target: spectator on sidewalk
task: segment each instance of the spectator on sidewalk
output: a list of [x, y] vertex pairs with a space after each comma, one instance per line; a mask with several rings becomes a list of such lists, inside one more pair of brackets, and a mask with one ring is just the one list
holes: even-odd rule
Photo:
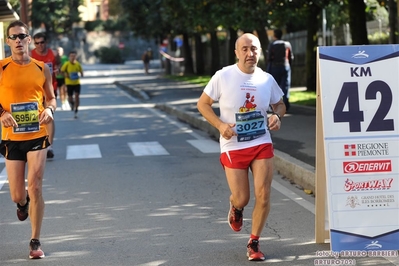
[[142, 55], [142, 59], [144, 67], [145, 73], [148, 74], [149, 74], [149, 67], [150, 61], [152, 58], [152, 51], [149, 47]]
[[[43, 176], [45, 171], [47, 148], [50, 144], [48, 126], [54, 119], [53, 115], [56, 108], [56, 100], [52, 83], [52, 73], [48, 65], [41, 61], [29, 57], [29, 46], [31, 39], [28, 26], [21, 21], [12, 21], [6, 29], [6, 43], [11, 49], [11, 56], [0, 61], [0, 117], [2, 128], [2, 135], [0, 147], [0, 153], [4, 156], [11, 198], [17, 205], [17, 216], [20, 221], [24, 221], [30, 216], [31, 231], [29, 259], [43, 259], [45, 255], [41, 248], [40, 238], [45, 204], [43, 198]], [[26, 191], [25, 177], [27, 181], [27, 189]]]
[[274, 30], [273, 41], [269, 44], [267, 60], [268, 64], [267, 68], [267, 72], [271, 74], [277, 82], [284, 93], [283, 100], [286, 106], [286, 110], [288, 111], [290, 107], [289, 98], [289, 91], [291, 83], [291, 65], [294, 58], [291, 45], [289, 42], [282, 40], [282, 31], [279, 29]]
[[[260, 251], [259, 240], [270, 210], [270, 193], [273, 174], [273, 146], [269, 130], [280, 130], [281, 118], [285, 113], [285, 106], [282, 100], [283, 93], [274, 79], [271, 75], [261, 70], [257, 65], [260, 57], [261, 49], [260, 41], [254, 34], [245, 33], [236, 40], [236, 48], [235, 53], [239, 63], [222, 68], [214, 74], [205, 88], [197, 103], [198, 110], [210, 124], [220, 131], [220, 144], [221, 152], [220, 161], [224, 170], [231, 193], [229, 200], [230, 204], [228, 216], [228, 223], [232, 230], [238, 232], [242, 229], [244, 207], [248, 204], [251, 197], [250, 193], [249, 170], [252, 172], [255, 198], [254, 208], [252, 214], [252, 225], [251, 232], [247, 246], [247, 256], [249, 260], [265, 260], [264, 254]], [[220, 116], [217, 116], [212, 106], [214, 102], [219, 102]], [[274, 112], [269, 118], [267, 112], [270, 104]]]
[[[59, 57], [49, 48], [47, 46], [47, 38], [45, 33], [39, 32], [33, 36], [33, 39], [35, 47], [31, 52], [32, 58], [42, 61], [49, 66], [50, 70], [52, 74], [52, 82], [55, 96], [57, 97], [57, 81], [55, 75], [56, 71], [60, 61]], [[54, 153], [52, 145], [53, 145], [55, 132], [55, 125], [53, 120], [52, 122], [48, 124], [50, 146], [48, 147], [47, 154], [47, 158], [54, 158]]]

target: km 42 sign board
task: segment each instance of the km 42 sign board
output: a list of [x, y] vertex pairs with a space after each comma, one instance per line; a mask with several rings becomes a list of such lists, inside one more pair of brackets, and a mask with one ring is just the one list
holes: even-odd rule
[[371, 45], [367, 46], [318, 47], [318, 87], [323, 140], [326, 186], [328, 207], [331, 248], [333, 251], [354, 250], [399, 250], [399, 85], [399, 45]]

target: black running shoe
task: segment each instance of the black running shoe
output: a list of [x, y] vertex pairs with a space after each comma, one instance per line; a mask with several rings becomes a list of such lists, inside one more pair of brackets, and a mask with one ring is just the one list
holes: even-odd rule
[[20, 221], [22, 221], [26, 220], [28, 216], [29, 206], [30, 199], [27, 191], [27, 195], [26, 199], [27, 201], [25, 205], [23, 206], [21, 206], [18, 202], [17, 205], [17, 216]]
[[47, 158], [50, 159], [54, 158], [54, 153], [52, 148], [48, 148], [47, 151]]

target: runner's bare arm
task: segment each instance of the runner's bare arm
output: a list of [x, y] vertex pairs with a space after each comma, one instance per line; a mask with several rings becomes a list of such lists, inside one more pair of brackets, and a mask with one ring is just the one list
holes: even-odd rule
[[228, 139], [229, 139], [233, 136], [235, 136], [238, 134], [231, 128], [235, 127], [235, 124], [229, 124], [222, 122], [218, 116], [217, 116], [213, 110], [212, 105], [214, 102], [207, 94], [203, 92], [199, 99], [197, 103], [197, 107], [199, 111], [208, 122], [217, 129], [218, 129], [223, 138]]
[[42, 123], [48, 123], [53, 120], [53, 114], [56, 109], [56, 102], [53, 85], [52, 84], [52, 75], [48, 66], [45, 63], [44, 67], [45, 81], [43, 85], [44, 90], [45, 94], [45, 109], [40, 115], [39, 122]]
[[275, 104], [271, 104], [271, 106], [273, 110], [273, 114], [268, 118], [269, 128], [271, 130], [276, 130], [280, 129], [281, 123], [281, 118], [285, 115], [286, 109], [286, 107], [282, 99], [280, 99], [280, 101]]

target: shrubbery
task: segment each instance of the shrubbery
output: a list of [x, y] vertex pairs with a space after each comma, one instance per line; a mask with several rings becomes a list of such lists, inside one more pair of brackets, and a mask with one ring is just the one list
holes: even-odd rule
[[118, 47], [112, 46], [114, 47], [102, 47], [94, 53], [97, 58], [99, 58], [100, 62], [100, 63], [109, 64], [117, 64], [124, 63], [124, 60], [121, 49], [118, 48]]
[[389, 34], [385, 32], [375, 32], [374, 34], [370, 35], [368, 35], [368, 39], [370, 44], [389, 44]]

